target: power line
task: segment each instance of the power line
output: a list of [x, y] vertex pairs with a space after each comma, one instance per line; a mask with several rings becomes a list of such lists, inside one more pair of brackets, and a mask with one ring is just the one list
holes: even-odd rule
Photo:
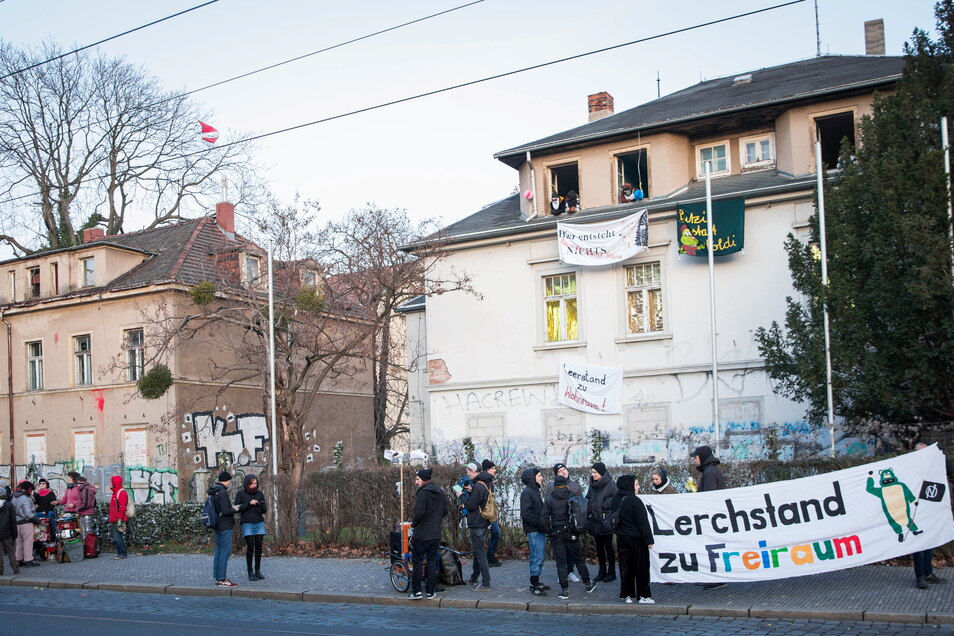
[[2, 80], [10, 77], [77, 53], [146, 28], [199, 9], [219, 1], [220, 0], [208, 0], [207, 2], [153, 21], [118, 34], [53, 57], [46, 60], [4, 75], [0, 79]]

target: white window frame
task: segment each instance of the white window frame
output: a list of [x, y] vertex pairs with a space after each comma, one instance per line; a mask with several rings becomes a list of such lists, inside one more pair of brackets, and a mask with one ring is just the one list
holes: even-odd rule
[[[74, 372], [74, 386], [90, 386], [93, 384], [92, 367], [92, 348], [91, 333], [76, 335], [72, 337], [74, 362], [73, 368]], [[77, 348], [81, 338], [87, 338], [87, 347], [86, 351], [78, 351]]]
[[710, 176], [714, 177], [731, 174], [731, 146], [728, 139], [717, 142], [697, 145], [695, 151], [697, 175], [699, 179], [705, 179], [705, 172], [703, 163], [702, 152], [708, 149], [713, 149], [722, 146], [725, 148], [725, 158], [726, 166], [724, 170], [717, 170], [714, 162], [710, 169]]
[[95, 286], [95, 257], [80, 258], [81, 269], [80, 267], [81, 287], [91, 287]]
[[[542, 321], [541, 342], [546, 345], [556, 345], [568, 343], [580, 343], [583, 339], [582, 310], [582, 301], [580, 291], [581, 276], [579, 270], [562, 271], [540, 273], [540, 302]], [[550, 298], [560, 300], [561, 316], [561, 339], [555, 340], [549, 340], [547, 330], [547, 302]], [[550, 278], [555, 278], [562, 276], [573, 276], [575, 280], [575, 293], [546, 296], [546, 281]], [[567, 329], [565, 301], [573, 297], [576, 301], [577, 323], [577, 337], [573, 339], [567, 338]]]
[[[36, 431], [26, 431], [24, 439], [26, 463], [34, 463], [40, 465], [47, 463], [47, 436], [46, 432]], [[42, 442], [42, 453], [40, 453], [36, 447], [36, 442]], [[31, 440], [35, 440], [33, 444], [33, 452], [31, 452]]]
[[[740, 138], [739, 142], [740, 164], [743, 169], [750, 168], [767, 167], [775, 164], [776, 160], [776, 154], [775, 137], [774, 133], [765, 133], [763, 134]], [[767, 141], [769, 145], [769, 158], [760, 157], [756, 161], [750, 162], [747, 159], [746, 146], [751, 143], [755, 143], [758, 149], [763, 141]]]
[[[256, 255], [245, 254], [243, 261], [242, 277], [246, 286], [253, 287], [258, 286], [262, 277], [262, 259]], [[253, 278], [249, 270], [249, 265], [252, 261], [256, 263], [256, 274]]]
[[[665, 272], [662, 260], [650, 260], [642, 262], [629, 263], [622, 266], [623, 285], [624, 329], [626, 337], [656, 336], [667, 333], [668, 318], [666, 298]], [[658, 269], [659, 277], [659, 284], [628, 285], [628, 270], [632, 268], [651, 267], [655, 265]], [[645, 329], [638, 331], [631, 331], [628, 298], [631, 293], [640, 293], [643, 298], [643, 321]], [[659, 290], [658, 301], [663, 321], [662, 328], [658, 330], [653, 330], [646, 324], [647, 316], [649, 292], [655, 289]]]
[[[96, 454], [96, 435], [95, 430], [91, 429], [72, 430], [72, 441], [73, 457], [76, 462], [82, 461], [84, 466], [92, 466], [96, 464], [95, 460]], [[91, 442], [91, 451], [89, 455], [80, 455], [77, 443], [79, 436], [84, 436], [88, 435], [92, 437], [82, 440]]]
[[[43, 374], [43, 340], [34, 340], [26, 343], [27, 365], [27, 391], [39, 391], [44, 389]], [[33, 345], [39, 345], [39, 351], [38, 355], [34, 353], [31, 349]]]
[[[126, 380], [132, 382], [136, 382], [141, 379], [144, 372], [144, 330], [141, 328], [133, 328], [124, 330], [123, 335], [123, 342], [125, 351], [126, 367]], [[139, 336], [139, 340], [138, 344], [132, 343], [131, 336], [138, 332]]]

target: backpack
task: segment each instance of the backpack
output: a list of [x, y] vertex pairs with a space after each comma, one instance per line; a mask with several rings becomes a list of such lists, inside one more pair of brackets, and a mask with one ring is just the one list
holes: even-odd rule
[[478, 508], [481, 517], [491, 523], [498, 521], [498, 511], [494, 494], [484, 482], [476, 482], [481, 484], [488, 491], [487, 499], [484, 505]]
[[92, 508], [95, 509], [96, 505], [96, 496], [94, 491], [88, 486], [82, 489], [83, 505], [82, 509], [87, 510]]
[[215, 495], [209, 495], [204, 504], [200, 517], [201, 525], [210, 529], [215, 529], [219, 518], [219, 512], [218, 512], [215, 500]]
[[610, 514], [609, 524], [612, 530], [615, 531], [619, 529], [620, 519], [620, 513], [623, 503], [627, 499], [625, 498], [634, 495], [626, 495], [626, 497], [623, 497], [618, 508], [612, 512], [611, 516]]
[[[132, 494], [124, 488], [119, 490], [122, 492], [126, 492], [127, 496], [127, 500], [126, 515], [127, 519], [133, 518], [136, 512], [136, 506], [134, 498]], [[117, 493], [117, 505], [118, 501], [119, 493]]]
[[464, 581], [462, 574], [462, 564], [460, 559], [456, 553], [446, 547], [444, 543], [439, 553], [440, 559], [440, 573], [439, 580], [441, 584], [448, 586], [464, 585]]
[[573, 533], [578, 534], [584, 533], [587, 529], [588, 509], [588, 500], [581, 495], [574, 495], [569, 498], [568, 503], [568, 512], [569, 528]]

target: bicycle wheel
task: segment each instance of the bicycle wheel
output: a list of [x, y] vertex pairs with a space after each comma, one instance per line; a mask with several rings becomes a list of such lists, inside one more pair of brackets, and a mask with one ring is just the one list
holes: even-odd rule
[[402, 593], [407, 592], [410, 587], [411, 582], [410, 573], [407, 564], [402, 561], [396, 561], [390, 565], [389, 575], [391, 583], [395, 590]]

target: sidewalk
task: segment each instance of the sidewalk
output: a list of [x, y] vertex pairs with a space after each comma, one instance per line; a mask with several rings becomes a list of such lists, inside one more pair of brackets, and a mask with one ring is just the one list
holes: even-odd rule
[[[736, 583], [711, 591], [694, 585], [652, 585], [657, 605], [623, 605], [618, 598], [618, 582], [600, 584], [592, 594], [585, 594], [582, 584], [571, 584], [569, 601], [560, 601], [552, 589], [548, 597], [533, 597], [529, 592], [527, 562], [508, 561], [501, 567], [491, 569], [492, 591], [477, 593], [469, 586], [450, 587], [435, 600], [410, 601], [391, 587], [387, 573], [388, 559], [315, 559], [274, 556], [263, 560], [264, 581], [247, 581], [244, 553], [231, 557], [228, 576], [240, 586], [232, 589], [213, 587], [211, 555], [167, 555], [131, 556], [125, 560], [111, 560], [107, 553], [96, 559], [64, 564], [43, 561], [40, 567], [22, 568], [20, 575], [12, 575], [6, 563], [6, 576], [0, 576], [0, 586], [75, 588], [181, 595], [226, 596], [297, 601], [493, 609], [582, 614], [690, 615], [856, 621], [954, 624], [954, 580], [922, 590], [915, 589], [912, 567], [864, 566], [839, 572], [757, 583]], [[557, 588], [555, 563], [547, 561], [541, 581]], [[954, 575], [949, 568], [935, 572], [946, 579]], [[470, 563], [466, 563], [464, 575], [468, 577]]]

